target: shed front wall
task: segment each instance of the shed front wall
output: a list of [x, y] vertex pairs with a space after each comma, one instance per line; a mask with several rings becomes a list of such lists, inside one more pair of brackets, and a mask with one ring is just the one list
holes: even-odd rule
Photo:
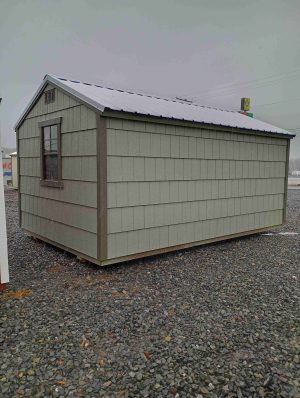
[[288, 139], [240, 133], [234, 133], [127, 120], [107, 118], [107, 226], [108, 230], [107, 241], [108, 259], [111, 259], [188, 243], [206, 240], [278, 225], [283, 222], [285, 201], [285, 180], [287, 148]]
[[[96, 116], [94, 112], [57, 89], [55, 103], [45, 104], [43, 94], [39, 99], [18, 130], [18, 144], [20, 196], [20, 223], [21, 227], [40, 236], [94, 258], [97, 258], [97, 156], [96, 133]], [[62, 174], [63, 188], [40, 186], [40, 137], [39, 122], [62, 116], [61, 134]], [[51, 88], [50, 84], [45, 90]]]

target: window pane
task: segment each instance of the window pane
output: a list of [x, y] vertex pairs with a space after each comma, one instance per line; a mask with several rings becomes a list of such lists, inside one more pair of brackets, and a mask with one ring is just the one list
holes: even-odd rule
[[44, 153], [50, 152], [51, 148], [51, 144], [50, 139], [46, 140], [44, 138]]
[[54, 140], [53, 138], [51, 141], [51, 151], [53, 152], [57, 152], [57, 139]]
[[52, 127], [51, 125], [51, 151], [57, 151], [57, 125], [53, 125]]
[[44, 127], [43, 131], [44, 133], [44, 140], [50, 140], [50, 126], [46, 126], [48, 127]]
[[57, 139], [57, 125], [52, 125], [51, 128], [51, 139]]
[[45, 155], [44, 158], [44, 178], [47, 180], [58, 180], [58, 159], [57, 155]]

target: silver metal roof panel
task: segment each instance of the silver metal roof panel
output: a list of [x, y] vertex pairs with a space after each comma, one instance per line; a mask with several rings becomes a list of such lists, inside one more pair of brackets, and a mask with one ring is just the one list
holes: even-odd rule
[[203, 106], [193, 103], [172, 99], [153, 96], [104, 87], [97, 85], [57, 77], [50, 75], [46, 75], [39, 88], [19, 119], [15, 127], [18, 128], [32, 107], [47, 84], [51, 83], [69, 93], [87, 104], [91, 107], [101, 112], [108, 110], [118, 111], [179, 120], [238, 128], [274, 133], [282, 135], [293, 136], [290, 132], [259, 120], [251, 118], [237, 112], [224, 110]]

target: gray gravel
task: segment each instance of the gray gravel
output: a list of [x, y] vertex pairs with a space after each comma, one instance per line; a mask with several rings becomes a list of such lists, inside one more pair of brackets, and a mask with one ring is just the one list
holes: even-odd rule
[[[17, 194], [9, 190], [6, 194], [11, 282], [8, 290], [28, 289], [33, 295], [19, 299], [6, 299], [4, 294], [0, 295], [0, 340], [1, 348], [0, 379], [1, 397], [198, 397], [300, 397], [300, 236], [258, 235], [121, 265], [104, 268], [81, 263], [72, 256], [41, 242], [33, 240], [18, 228]], [[288, 222], [281, 230], [300, 232], [300, 190], [290, 190]]]

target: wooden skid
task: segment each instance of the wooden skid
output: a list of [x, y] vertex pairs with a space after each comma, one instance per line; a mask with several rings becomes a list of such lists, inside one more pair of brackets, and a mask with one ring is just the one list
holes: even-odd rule
[[146, 252], [136, 253], [131, 255], [100, 261], [94, 258], [92, 258], [82, 253], [80, 253], [75, 250], [66, 247], [58, 243], [41, 236], [29, 231], [25, 230], [28, 234], [37, 239], [39, 239], [59, 248], [67, 252], [69, 252], [77, 256], [78, 259], [82, 262], [83, 259], [88, 261], [97, 265], [104, 266], [112, 265], [124, 262], [131, 261], [143, 258], [148, 257], [169, 253], [207, 244], [214, 243], [247, 236], [256, 234], [264, 232], [282, 225], [282, 224], [264, 228], [228, 235], [190, 243], [148, 251]]

